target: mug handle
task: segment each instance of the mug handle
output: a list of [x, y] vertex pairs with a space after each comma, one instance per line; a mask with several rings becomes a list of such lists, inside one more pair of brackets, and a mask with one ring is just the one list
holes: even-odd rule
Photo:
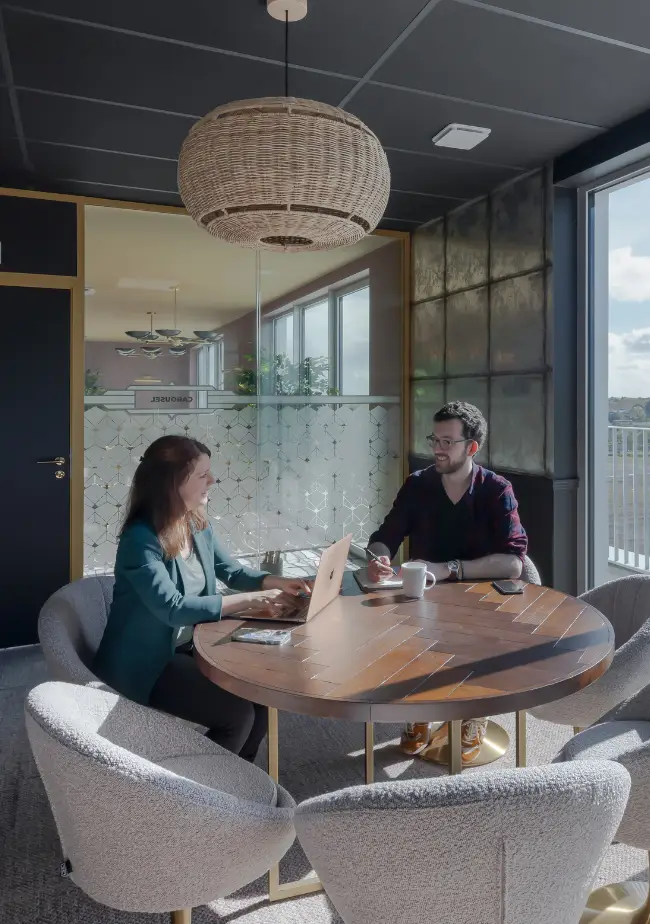
[[[436, 579], [434, 575], [430, 572], [426, 571], [425, 574], [425, 588], [429, 589], [436, 585]], [[430, 581], [430, 583], [426, 582]]]

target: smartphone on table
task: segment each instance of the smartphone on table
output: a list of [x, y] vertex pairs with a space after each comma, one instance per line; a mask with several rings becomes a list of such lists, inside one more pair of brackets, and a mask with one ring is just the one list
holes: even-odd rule
[[496, 580], [492, 582], [492, 586], [500, 593], [504, 595], [519, 594], [523, 594], [526, 582], [519, 580]]
[[279, 645], [286, 644], [289, 640], [291, 636], [291, 630], [283, 629], [261, 629], [241, 628], [234, 631], [231, 636], [234, 641], [270, 645]]

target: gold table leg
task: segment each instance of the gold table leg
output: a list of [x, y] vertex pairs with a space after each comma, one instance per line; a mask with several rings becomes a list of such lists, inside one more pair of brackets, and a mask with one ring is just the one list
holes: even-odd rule
[[[458, 751], [456, 758], [459, 769], [455, 771], [450, 769], [449, 773], [462, 772], [462, 761], [460, 757], [461, 747], [461, 736], [462, 720], [447, 723], [448, 735], [438, 743], [430, 745], [420, 756], [425, 760], [450, 767], [454, 759], [452, 753], [454, 746]], [[486, 734], [477, 757], [468, 766], [475, 767], [484, 766], [504, 756], [509, 746], [509, 736], [504, 728], [490, 720], [488, 722]], [[452, 727], [457, 726], [457, 739], [454, 744]], [[450, 751], [450, 741], [452, 742]]]
[[374, 724], [371, 722], [365, 722], [365, 778], [366, 784], [371, 784], [375, 782], [374, 773]]
[[522, 710], [516, 712], [515, 720], [516, 724], [516, 767], [523, 768], [527, 766], [527, 732], [526, 711]]
[[[321, 891], [323, 886], [314, 871], [306, 879], [280, 884], [279, 863], [269, 869], [269, 900], [272, 902]], [[279, 783], [279, 726], [277, 709], [268, 707], [268, 774], [274, 782]], [[172, 924], [186, 924], [182, 920]]]
[[185, 909], [171, 912], [171, 924], [191, 924], [192, 910], [190, 909]]
[[626, 882], [602, 887], [591, 893], [584, 911], [580, 920], [580, 924], [650, 924], [650, 891], [643, 884], [635, 882]]
[[450, 775], [460, 774], [462, 770], [461, 745], [461, 728], [462, 724], [461, 720], [448, 721], [448, 770]]

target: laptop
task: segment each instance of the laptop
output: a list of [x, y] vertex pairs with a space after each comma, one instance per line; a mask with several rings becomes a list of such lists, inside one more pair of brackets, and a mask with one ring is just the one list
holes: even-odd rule
[[352, 533], [327, 548], [322, 552], [319, 565], [311, 595], [297, 599], [295, 608], [287, 607], [280, 616], [273, 618], [241, 614], [246, 621], [255, 620], [303, 624], [318, 614], [339, 595], [349, 553]]

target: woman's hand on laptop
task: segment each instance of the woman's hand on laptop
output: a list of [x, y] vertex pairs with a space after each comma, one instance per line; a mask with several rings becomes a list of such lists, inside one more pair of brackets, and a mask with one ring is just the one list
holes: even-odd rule
[[245, 618], [247, 614], [254, 614], [259, 618], [279, 619], [286, 610], [288, 600], [294, 601], [294, 597], [288, 597], [279, 589], [266, 589], [261, 591], [237, 594], [223, 597], [222, 606], [222, 616], [241, 616]]
[[278, 591], [283, 595], [284, 599], [282, 602], [296, 603], [296, 598], [303, 596], [310, 596], [313, 588], [313, 581], [309, 581], [299, 578], [285, 578], [268, 575], [264, 579], [263, 586], [263, 592], [270, 591]]
[[374, 583], [379, 583], [394, 576], [394, 572], [391, 566], [389, 556], [380, 556], [379, 558], [370, 560], [368, 564], [368, 578]]

